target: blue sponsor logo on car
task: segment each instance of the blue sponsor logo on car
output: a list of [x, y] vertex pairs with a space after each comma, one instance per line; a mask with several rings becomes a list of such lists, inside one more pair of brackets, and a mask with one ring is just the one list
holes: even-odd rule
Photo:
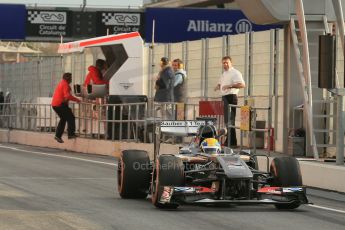
[[289, 192], [299, 192], [303, 191], [303, 188], [297, 187], [293, 187], [295, 188], [283, 188], [283, 192], [286, 192], [284, 193]]

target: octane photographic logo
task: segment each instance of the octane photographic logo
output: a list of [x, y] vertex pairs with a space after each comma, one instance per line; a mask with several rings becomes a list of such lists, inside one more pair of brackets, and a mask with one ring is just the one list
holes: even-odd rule
[[[151, 164], [152, 163], [147, 163], [133, 162], [132, 164], [128, 165], [118, 164], [118, 169], [121, 170], [122, 168], [125, 169], [125, 167], [129, 167], [134, 170], [137, 171], [148, 171], [146, 170], [152, 171], [157, 166], [155, 163]], [[212, 164], [206, 163], [208, 164], [202, 165], [198, 165], [190, 164], [184, 165], [184, 171], [197, 170], [207, 169], [210, 170], [223, 170], [223, 167], [219, 164], [212, 163]], [[167, 163], [159, 164], [158, 166], [160, 170], [174, 170], [178, 169], [179, 170], [181, 169], [181, 165], [173, 161]], [[178, 159], [178, 154], [177, 157]]]
[[28, 21], [32, 24], [66, 24], [67, 13], [66, 12], [48, 11], [28, 11]]
[[140, 14], [138, 13], [102, 13], [102, 21], [105, 25], [112, 26], [118, 25], [133, 26], [139, 26], [140, 24]]

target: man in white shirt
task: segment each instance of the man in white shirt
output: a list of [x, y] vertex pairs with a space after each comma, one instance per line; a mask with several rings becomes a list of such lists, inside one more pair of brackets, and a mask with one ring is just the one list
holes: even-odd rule
[[[220, 90], [224, 104], [224, 121], [227, 128], [228, 124], [228, 105], [231, 104], [237, 105], [238, 101], [237, 96], [240, 88], [245, 88], [245, 83], [243, 79], [242, 74], [232, 66], [232, 60], [230, 56], [226, 56], [222, 58], [223, 72], [219, 79], [218, 83], [214, 90]], [[234, 128], [230, 128], [230, 135], [231, 139], [230, 142], [230, 146], [237, 146], [236, 132]], [[230, 119], [231, 117], [230, 124], [235, 126], [236, 109], [235, 107], [231, 107], [231, 114]], [[228, 139], [225, 144], [228, 145]]]

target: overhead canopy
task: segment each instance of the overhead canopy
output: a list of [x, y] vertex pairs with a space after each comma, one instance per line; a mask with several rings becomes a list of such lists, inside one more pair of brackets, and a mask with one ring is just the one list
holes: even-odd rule
[[4, 52], [8, 53], [9, 52], [13, 52], [6, 47], [1, 45], [0, 46], [0, 52]]
[[[82, 52], [85, 48], [89, 47], [106, 46], [118, 44], [122, 44], [128, 41], [130, 44], [130, 41], [135, 40], [139, 40], [142, 44], [142, 40], [139, 33], [137, 32], [134, 32], [130, 33], [126, 33], [114, 35], [111, 35], [99, 37], [88, 39], [71, 42], [60, 44], [58, 51], [58, 53], [65, 53]], [[138, 43], [132, 43], [134, 44], [132, 45], [136, 44]]]
[[42, 53], [41, 51], [32, 49], [27, 46], [26, 43], [20, 43], [22, 44], [18, 47], [17, 52], [20, 53], [24, 54], [25, 52], [25, 54], [36, 53]]
[[[295, 9], [295, 0], [279, 0], [281, 1], [273, 0], [235, 0], [237, 4], [241, 10], [253, 23], [260, 24], [269, 24], [273, 23], [284, 22], [289, 23], [291, 16], [296, 14]], [[304, 9], [305, 15], [316, 15], [322, 15], [326, 16], [328, 21], [334, 21], [336, 17], [334, 12], [333, 5], [330, 0], [303, 0]], [[345, 9], [345, 4], [342, 4], [343, 12]]]
[[8, 53], [17, 53], [17, 49], [19, 49], [13, 44], [15, 43], [9, 42], [8, 42], [5, 48], [6, 48]]
[[27, 44], [22, 42], [18, 47], [13, 44], [12, 42], [8, 42], [6, 46], [2, 44], [0, 44], [0, 52], [5, 53], [16, 53], [23, 54], [38, 53], [42, 53], [41, 51], [32, 49], [27, 46]]

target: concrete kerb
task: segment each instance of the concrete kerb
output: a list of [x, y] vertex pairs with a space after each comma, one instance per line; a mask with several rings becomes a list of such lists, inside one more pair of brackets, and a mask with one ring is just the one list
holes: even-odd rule
[[[148, 152], [152, 160], [153, 156], [153, 144], [138, 143], [130, 142], [112, 141], [93, 139], [79, 138], [68, 140], [67, 136], [63, 136], [64, 144], [58, 143], [54, 140], [54, 134], [34, 132], [18, 130], [0, 130], [0, 142], [5, 143], [13, 143], [34, 146], [51, 148], [64, 150], [69, 151], [85, 153], [92, 154], [107, 155], [116, 157], [120, 156], [121, 151], [131, 149], [135, 149], [144, 150]], [[170, 153], [174, 153], [178, 152], [178, 146], [169, 144], [162, 144], [161, 147], [163, 152]]]
[[7, 129], [0, 129], [0, 142], [4, 143], [8, 143], [9, 141], [9, 134], [11, 132]]
[[[0, 142], [5, 143], [14, 143], [33, 146], [51, 148], [83, 153], [105, 155], [119, 157], [121, 151], [129, 149], [138, 149], [147, 151], [152, 159], [153, 153], [153, 144], [113, 141], [91, 139], [79, 138], [69, 140], [65, 137], [65, 143], [61, 144], [56, 142], [53, 134], [42, 133], [16, 130], [8, 130], [0, 129]], [[340, 166], [332, 165], [320, 162], [301, 161], [300, 160], [300, 165], [302, 173], [304, 185], [313, 187], [345, 193], [345, 166]], [[173, 154], [178, 152], [178, 146], [169, 144], [161, 144], [161, 149], [163, 153], [169, 153]], [[263, 171], [266, 167], [264, 159], [259, 159], [259, 166]]]
[[316, 162], [300, 161], [300, 165], [304, 184], [313, 187], [336, 191], [345, 193], [345, 166], [330, 165], [325, 163]]

